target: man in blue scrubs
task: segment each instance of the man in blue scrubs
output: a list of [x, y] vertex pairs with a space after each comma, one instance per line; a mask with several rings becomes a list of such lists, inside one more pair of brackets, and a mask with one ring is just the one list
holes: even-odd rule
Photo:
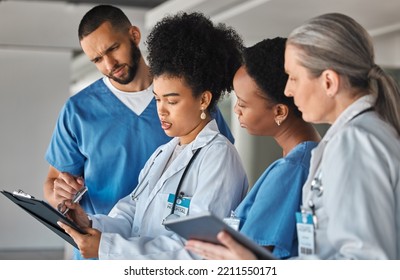
[[[152, 77], [139, 48], [141, 37], [140, 31], [136, 26], [132, 26], [125, 14], [118, 8], [108, 5], [99, 5], [90, 10], [82, 19], [78, 30], [80, 43], [84, 52], [104, 76], [67, 100], [61, 111], [45, 157], [50, 166], [44, 186], [44, 197], [54, 208], [66, 200], [72, 199], [75, 193], [85, 185], [88, 189], [80, 203], [88, 214], [107, 214], [118, 200], [132, 192], [136, 186], [139, 173], [145, 163], [156, 148], [170, 140], [162, 130], [153, 94]], [[233, 142], [233, 137], [219, 110], [213, 113], [221, 132]], [[80, 258], [79, 254], [75, 254], [75, 258]]]

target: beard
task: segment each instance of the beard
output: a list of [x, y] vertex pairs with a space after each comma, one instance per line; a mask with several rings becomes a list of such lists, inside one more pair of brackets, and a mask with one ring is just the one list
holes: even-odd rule
[[[115, 65], [114, 69], [107, 75], [109, 78], [120, 84], [127, 84], [133, 81], [137, 73], [139, 62], [141, 57], [141, 53], [139, 48], [135, 45], [135, 43], [131, 41], [131, 63], [129, 64], [121, 64]], [[114, 70], [124, 66], [128, 68], [126, 75], [124, 77], [118, 78], [113, 75]]]

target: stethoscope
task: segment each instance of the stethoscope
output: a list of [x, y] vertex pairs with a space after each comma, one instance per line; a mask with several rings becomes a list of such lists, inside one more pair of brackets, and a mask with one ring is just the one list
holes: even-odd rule
[[320, 197], [323, 193], [324, 190], [322, 182], [322, 174], [321, 169], [313, 179], [311, 183], [311, 191], [316, 194], [317, 197]]
[[182, 184], [183, 181], [190, 166], [198, 154], [201, 149], [202, 148], [198, 148], [195, 152], [191, 158], [182, 175], [178, 184], [177, 188], [175, 192], [174, 200], [172, 205], [170, 214], [165, 218], [163, 219], [162, 224], [168, 220], [178, 218], [180, 217], [176, 214], [174, 214], [176, 205], [177, 204], [177, 200], [182, 198], [184, 194], [183, 192], [180, 192]]
[[[322, 176], [322, 172], [323, 171], [319, 170], [316, 175], [313, 179], [311, 183], [311, 190], [312, 194], [318, 197], [322, 196], [323, 192]], [[315, 228], [318, 228], [318, 220], [315, 211], [315, 205], [311, 197], [308, 202], [308, 207], [311, 209], [313, 222]]]
[[[157, 158], [162, 152], [162, 150], [160, 150], [157, 154], [153, 160], [151, 164], [147, 170], [139, 184], [137, 186], [133, 193], [131, 195], [132, 200], [137, 201], [140, 195], [144, 190], [150, 181], [146, 180], [154, 163]], [[145, 181], [145, 185], [144, 183]]]
[[[183, 197], [184, 193], [180, 191], [183, 181], [190, 166], [194, 160], [197, 156], [201, 149], [202, 148], [198, 148], [193, 155], [185, 168], [185, 169], [179, 182], [175, 192], [174, 200], [172, 205], [170, 214], [165, 218], [164, 218], [162, 223], [164, 224], [164, 222], [170, 219], [175, 218], [179, 218], [179, 216], [175, 213], [175, 209], [178, 199], [180, 199]], [[162, 152], [162, 150], [160, 150], [157, 154], [146, 172], [143, 177], [143, 178], [135, 190], [131, 195], [132, 200], [137, 201], [139, 196], [144, 190], [147, 186], [149, 181], [147, 180], [146, 180], [154, 163], [156, 159]]]
[[176, 202], [183, 197], [184, 194], [181, 190], [183, 179], [185, 179], [186, 173], [189, 169], [189, 168], [193, 161], [199, 153], [201, 149], [202, 148], [198, 148], [194, 153], [188, 164], [183, 172], [181, 179], [180, 179], [177, 187], [176, 188], [175, 193], [174, 202], [172, 203], [171, 212], [163, 221], [163, 223], [173, 217], [175, 218], [179, 218], [179, 216], [175, 214], [175, 212]]

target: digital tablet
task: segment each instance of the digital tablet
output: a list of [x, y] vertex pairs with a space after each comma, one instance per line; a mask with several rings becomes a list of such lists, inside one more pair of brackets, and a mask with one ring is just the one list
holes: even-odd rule
[[76, 248], [78, 248], [77, 244], [74, 241], [56, 222], [60, 221], [70, 226], [79, 232], [85, 234], [83, 230], [72, 221], [63, 215], [57, 210], [44, 201], [35, 199], [35, 198], [29, 195], [23, 194], [24, 195], [13, 193], [4, 190], [0, 192], [36, 219]]
[[241, 233], [232, 228], [223, 221], [209, 212], [187, 216], [165, 221], [164, 224], [168, 229], [173, 231], [178, 234], [186, 240], [193, 239], [209, 242], [222, 245], [217, 239], [217, 235], [220, 231], [224, 230], [230, 234], [234, 239], [253, 252], [257, 257], [259, 259], [269, 260], [276, 259], [270, 251], [251, 240]]

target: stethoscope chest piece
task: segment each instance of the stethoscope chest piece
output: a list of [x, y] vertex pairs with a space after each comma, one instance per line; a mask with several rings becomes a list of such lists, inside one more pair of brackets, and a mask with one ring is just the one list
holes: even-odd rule
[[322, 173], [320, 171], [316, 177], [315, 176], [311, 183], [311, 191], [312, 191], [318, 196], [316, 197], [320, 197], [323, 193], [322, 177]]

